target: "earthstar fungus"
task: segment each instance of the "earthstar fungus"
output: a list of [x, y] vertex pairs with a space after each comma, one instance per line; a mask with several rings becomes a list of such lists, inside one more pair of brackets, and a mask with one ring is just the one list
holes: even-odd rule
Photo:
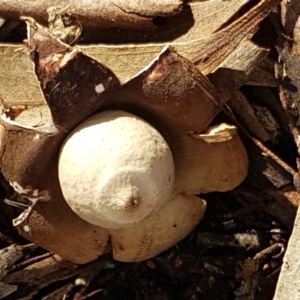
[[248, 162], [246, 152], [234, 126], [223, 124], [207, 128], [220, 109], [217, 95], [209, 82], [194, 65], [167, 46], [155, 60], [127, 83], [121, 84], [111, 70], [87, 55], [59, 41], [44, 28], [27, 17], [29, 45], [36, 75], [53, 119], [53, 124], [35, 128], [23, 126], [2, 116], [1, 125], [1, 171], [15, 192], [7, 196], [9, 203], [26, 209], [13, 221], [20, 234], [31, 241], [75, 263], [86, 263], [111, 250], [115, 259], [122, 261], [141, 261], [156, 255], [172, 246], [190, 233], [203, 217], [206, 205], [205, 201], [194, 195], [214, 191], [227, 191], [238, 185], [246, 176]]
[[58, 173], [63, 196], [75, 213], [88, 222], [104, 228], [121, 228], [131, 226], [158, 212], [171, 197], [174, 187], [174, 164], [171, 150], [162, 136], [151, 125], [139, 118], [123, 111], [116, 111], [107, 110], [94, 114], [75, 128], [67, 137], [61, 149], [58, 166]]

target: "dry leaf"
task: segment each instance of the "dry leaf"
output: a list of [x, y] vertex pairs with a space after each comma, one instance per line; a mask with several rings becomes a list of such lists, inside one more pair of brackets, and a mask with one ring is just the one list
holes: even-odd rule
[[[74, 17], [84, 26], [110, 27], [127, 28], [137, 28], [152, 29], [156, 28], [153, 22], [153, 17], [164, 16], [171, 16], [179, 13], [183, 7], [183, 2], [180, 0], [165, 0], [161, 1], [149, 0], [138, 0], [140, 1], [130, 0], [125, 1], [119, 0], [111, 0], [89, 1], [89, 5], [83, 0], [72, 2], [65, 0], [55, 0], [50, 2], [52, 7], [58, 7]], [[49, 1], [9, 0], [11, 1], [2, 1], [0, 5], [0, 15], [1, 17], [18, 19], [24, 15], [33, 17], [40, 22], [45, 24], [48, 19], [47, 10], [49, 7]]]
[[147, 31], [142, 29], [136, 30], [117, 29], [113, 28], [100, 30], [98, 29], [89, 29], [85, 31], [85, 27], [83, 30], [86, 34], [84, 34], [83, 39], [84, 43], [105, 43], [109, 44], [136, 43], [162, 42], [165, 43], [173, 41], [174, 42], [187, 42], [201, 39], [217, 31], [218, 29], [238, 12], [244, 4], [250, 1], [248, 0], [233, 0], [229, 1], [215, 0], [210, 0], [208, 1], [195, 1], [185, 6], [180, 14], [173, 17], [165, 18], [158, 23], [159, 30]]
[[[202, 24], [205, 19], [201, 13], [201, 10], [206, 7], [205, 13], [211, 9], [208, 4], [202, 5], [204, 3], [193, 3], [191, 6], [194, 16], [198, 16], [202, 15], [201, 21], [196, 20], [194, 25], [190, 31], [185, 35], [170, 43], [180, 54], [190, 59], [198, 55], [200, 50], [202, 57], [202, 61], [198, 63], [199, 68], [205, 72], [215, 69], [220, 65], [227, 56], [231, 54], [249, 32], [253, 31], [256, 26], [280, 0], [262, 0], [260, 4], [255, 7], [239, 21], [221, 31], [207, 37], [191, 40], [192, 36], [201, 36]], [[16, 50], [20, 47], [16, 45], [2, 45], [0, 47], [0, 66], [4, 71], [0, 77], [0, 84], [1, 86], [0, 95], [3, 105], [9, 108], [14, 105], [24, 105], [39, 106], [44, 104], [43, 98], [41, 94], [34, 76], [31, 70], [31, 63], [25, 55]], [[114, 71], [122, 82], [127, 81], [148, 64], [161, 50], [165, 44], [142, 44], [107, 46], [109, 45], [81, 46], [80, 49], [97, 60], [103, 62]], [[249, 73], [257, 61], [266, 55], [266, 51], [255, 46], [246, 39], [242, 44], [242, 51], [238, 51], [227, 58], [227, 62], [224, 62], [226, 68], [231, 68], [235, 70], [239, 67], [235, 62], [236, 58], [241, 58], [240, 62], [244, 62], [240, 66], [242, 73]], [[42, 123], [49, 118], [48, 110], [41, 110], [37, 109], [41, 112], [39, 117], [35, 117], [28, 116], [28, 124], [35, 125]], [[224, 19], [220, 18], [220, 23], [208, 22], [210, 30], [214, 30], [222, 25]], [[203, 61], [203, 55], [206, 53], [213, 53], [212, 60]], [[219, 0], [214, 0], [210, 5], [215, 5], [220, 4]], [[207, 16], [209, 20], [216, 15], [213, 13]], [[229, 16], [229, 11], [225, 10], [227, 17]], [[253, 20], [253, 16], [259, 16]], [[232, 39], [227, 39], [229, 35]], [[219, 47], [221, 43], [224, 47]], [[220, 16], [219, 12], [216, 16]], [[34, 122], [35, 119], [39, 120]]]

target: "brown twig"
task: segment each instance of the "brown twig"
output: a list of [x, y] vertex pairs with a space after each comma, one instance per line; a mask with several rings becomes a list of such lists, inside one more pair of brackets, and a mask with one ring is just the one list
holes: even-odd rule
[[9, 273], [13, 272], [20, 269], [24, 268], [31, 264], [35, 263], [42, 260], [43, 259], [53, 256], [53, 253], [47, 252], [47, 253], [27, 259], [27, 260], [18, 264], [15, 264], [11, 269]]
[[[265, 256], [271, 255], [276, 257], [274, 258], [276, 258], [281, 255], [285, 252], [285, 247], [283, 243], [276, 243], [264, 249], [256, 254], [253, 259], [257, 260], [258, 259], [262, 259], [267, 257]], [[275, 254], [279, 249], [280, 251], [280, 253], [279, 254]]]
[[103, 291], [103, 289], [101, 288], [99, 289], [97, 289], [85, 295], [81, 295], [80, 293], [76, 293], [73, 298], [73, 300], [82, 300], [87, 299]]

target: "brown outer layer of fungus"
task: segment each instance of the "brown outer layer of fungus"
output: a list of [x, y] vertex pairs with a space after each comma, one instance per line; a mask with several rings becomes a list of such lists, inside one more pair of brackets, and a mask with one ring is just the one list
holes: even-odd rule
[[[231, 189], [240, 183], [246, 175], [247, 163], [246, 152], [233, 127], [222, 133], [222, 125], [219, 130], [219, 139], [210, 140], [209, 136], [194, 134], [200, 132], [204, 132], [220, 108], [213, 87], [194, 65], [168, 47], [143, 71], [127, 83], [121, 86], [116, 76], [108, 69], [100, 63], [80, 52], [58, 41], [47, 31], [37, 24], [32, 19], [28, 19], [29, 33], [28, 39], [35, 70], [45, 98], [51, 111], [56, 132], [47, 132], [32, 128], [27, 128], [1, 120], [1, 146], [2, 152], [0, 165], [2, 173], [18, 192], [18, 200], [26, 199], [39, 199], [32, 209], [28, 207], [14, 222], [20, 234], [38, 245], [58, 254], [68, 260], [78, 263], [85, 263], [91, 261], [112, 248], [115, 259], [126, 261], [144, 260], [165, 250], [188, 234], [201, 219], [205, 210], [205, 201], [184, 192], [205, 192], [215, 190], [221, 191]], [[175, 158], [175, 166], [178, 178], [178, 185], [181, 196], [173, 202], [175, 211], [179, 212], [186, 211], [186, 216], [191, 216], [183, 227], [181, 236], [177, 236], [176, 231], [182, 224], [183, 213], [169, 216], [169, 235], [162, 234], [158, 246], [149, 233], [134, 228], [130, 231], [118, 230], [106, 230], [83, 221], [69, 208], [63, 198], [58, 179], [57, 165], [60, 148], [69, 131], [93, 113], [105, 109], [116, 109], [128, 111], [146, 120], [160, 132], [169, 144]], [[148, 228], [156, 228], [159, 232], [159, 219], [154, 217], [146, 220]], [[134, 249], [127, 243], [129, 234], [138, 248]], [[158, 214], [168, 214], [168, 205]], [[105, 91], [100, 93], [94, 88], [100, 85]], [[237, 162], [229, 162], [228, 157], [237, 158]], [[214, 180], [211, 176], [218, 176]], [[145, 238], [145, 245], [141, 242]], [[190, 174], [185, 173], [191, 170]]]

